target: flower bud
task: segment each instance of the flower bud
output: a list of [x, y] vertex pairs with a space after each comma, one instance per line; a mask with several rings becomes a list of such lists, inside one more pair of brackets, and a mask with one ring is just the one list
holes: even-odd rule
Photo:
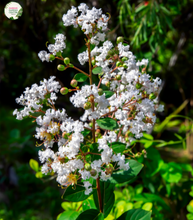
[[93, 125], [92, 121], [91, 123], [90, 121], [89, 126], [92, 127]]
[[65, 66], [63, 65], [58, 65], [57, 68], [59, 71], [64, 71], [65, 70]]
[[124, 62], [123, 66], [126, 70], [128, 67]]
[[77, 80], [73, 79], [73, 81], [72, 79], [70, 84], [72, 87], [76, 87], [78, 83]]
[[94, 96], [92, 95], [88, 97], [88, 101], [92, 103], [93, 101], [94, 103]]
[[119, 43], [124, 41], [124, 38], [122, 36], [118, 36], [120, 37], [117, 37], [117, 44], [119, 44]]
[[146, 155], [147, 153], [145, 149], [143, 149], [142, 152], [143, 155]]
[[103, 93], [103, 89], [99, 88], [98, 90], [98, 94], [101, 96]]
[[64, 62], [67, 66], [70, 62], [70, 59], [67, 57], [65, 59], [64, 57]]
[[121, 60], [124, 62], [128, 60], [128, 58], [127, 57], [123, 57]]
[[91, 165], [88, 163], [86, 163], [85, 166], [84, 166], [87, 171], [90, 171], [91, 169]]
[[49, 60], [52, 61], [55, 59], [55, 56], [51, 54], [50, 53]]
[[91, 62], [94, 67], [95, 64], [95, 60], [94, 58]]
[[149, 96], [149, 100], [150, 99], [152, 100], [156, 98], [156, 95], [153, 93], [152, 92]]
[[95, 169], [91, 169], [90, 172], [91, 176], [96, 176], [97, 175], [97, 171]]
[[63, 132], [62, 135], [62, 136], [64, 139], [68, 139], [68, 133], [67, 132]]
[[135, 158], [137, 158], [141, 157], [141, 153], [139, 152], [135, 154]]
[[136, 83], [136, 89], [140, 89], [142, 86], [142, 84], [138, 83]]
[[84, 109], [86, 110], [90, 109], [92, 105], [91, 106], [91, 102], [86, 102], [84, 105]]
[[110, 82], [108, 81], [104, 84], [108, 87], [110, 87]]
[[121, 75], [116, 75], [116, 78], [115, 76], [116, 80], [120, 80], [121, 79]]
[[69, 91], [68, 88], [64, 87], [63, 86], [60, 90], [60, 92], [62, 95], [66, 95]]
[[119, 61], [117, 61], [116, 64], [117, 67], [119, 67], [123, 64]]
[[58, 158], [61, 163], [66, 163], [70, 160], [69, 159], [68, 157], [61, 157], [63, 158], [60, 157]]
[[106, 172], [107, 176], [108, 174], [112, 174], [114, 169], [114, 168], [112, 164], [108, 164], [106, 168]]
[[129, 142], [129, 138], [127, 136], [125, 139], [126, 142]]

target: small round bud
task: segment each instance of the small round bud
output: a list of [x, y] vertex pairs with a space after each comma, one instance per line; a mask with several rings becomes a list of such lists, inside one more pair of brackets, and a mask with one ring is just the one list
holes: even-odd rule
[[110, 87], [110, 82], [108, 81], [104, 84], [108, 87]]
[[108, 168], [114, 168], [113, 163], [112, 165], [111, 163], [106, 166]]
[[117, 67], [119, 67], [123, 64], [119, 61], [117, 61], [116, 64]]
[[93, 66], [94, 66], [96, 62], [95, 63], [95, 59], [94, 58], [91, 62]]
[[128, 60], [128, 58], [127, 57], [123, 57], [121, 60], [124, 62]]
[[135, 158], [137, 158], [141, 157], [141, 153], [139, 152], [135, 154]]
[[156, 98], [156, 95], [153, 93], [152, 92], [149, 96], [149, 100], [150, 99], [152, 100]]
[[146, 155], [147, 153], [145, 149], [143, 149], [142, 152], [143, 155]]
[[121, 80], [121, 75], [116, 75], [115, 79], [116, 77], [116, 80]]
[[90, 121], [89, 126], [92, 127], [93, 125], [92, 121], [91, 123]]
[[101, 96], [103, 93], [103, 89], [99, 88], [98, 90], [98, 94]]
[[60, 92], [62, 95], [66, 95], [69, 91], [68, 88], [64, 87], [63, 86], [60, 90]]
[[90, 172], [91, 176], [96, 176], [97, 175], [97, 171], [93, 169], [91, 169]]
[[62, 136], [64, 139], [68, 139], [68, 135], [67, 132], [63, 132], [62, 135]]
[[140, 89], [142, 86], [142, 84], [138, 83], [136, 83], [136, 89]]
[[117, 44], [119, 44], [119, 43], [124, 41], [124, 38], [122, 36], [118, 36], [120, 37], [117, 37]]
[[67, 66], [70, 62], [70, 59], [67, 57], [65, 59], [64, 57], [64, 62]]
[[96, 133], [100, 133], [100, 129], [98, 129], [97, 128]]
[[78, 83], [77, 80], [73, 79], [73, 81], [72, 79], [70, 84], [72, 87], [76, 87]]
[[57, 69], [60, 71], [64, 71], [65, 70], [65, 66], [60, 64], [60, 65], [57, 66]]
[[84, 109], [86, 110], [90, 109], [92, 105], [91, 106], [91, 102], [86, 102], [84, 105]]
[[88, 101], [92, 103], [93, 101], [94, 103], [94, 96], [92, 95], [88, 97]]
[[124, 62], [123, 66], [126, 70], [128, 67]]
[[91, 165], [88, 163], [85, 164], [85, 169], [88, 171], [92, 170], [91, 169]]
[[61, 163], [66, 163], [70, 160], [69, 159], [68, 157], [61, 157], [63, 158], [60, 157], [58, 158]]
[[129, 138], [127, 136], [125, 139], [126, 142], [129, 142]]
[[52, 54], [50, 54], [49, 59], [51, 61], [53, 61], [55, 58], [56, 57]]

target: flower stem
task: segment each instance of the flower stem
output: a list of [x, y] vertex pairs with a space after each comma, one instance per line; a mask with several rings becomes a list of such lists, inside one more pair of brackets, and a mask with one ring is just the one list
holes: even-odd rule
[[99, 208], [101, 213], [103, 212], [102, 202], [101, 195], [100, 185], [99, 176], [96, 180], [97, 192], [99, 204]]

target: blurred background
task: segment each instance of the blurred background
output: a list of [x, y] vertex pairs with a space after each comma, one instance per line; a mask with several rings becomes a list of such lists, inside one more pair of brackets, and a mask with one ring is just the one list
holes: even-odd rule
[[[134, 0], [97, 0], [83, 2], [92, 7], [102, 8], [104, 13], [110, 13], [109, 30], [107, 36], [109, 40], [116, 42], [117, 36], [124, 36], [125, 42], [129, 44], [132, 52], [136, 55], [137, 59], [149, 58], [148, 73], [153, 77], [160, 77], [163, 81], [159, 102], [165, 106], [164, 112], [157, 114], [157, 122], [151, 135], [147, 135], [136, 145], [137, 149], [146, 149], [148, 158], [139, 158], [140, 162], [144, 163], [144, 169], [134, 182], [124, 185], [117, 185], [115, 206], [108, 220], [115, 219], [125, 211], [132, 208], [143, 208], [147, 210], [152, 210], [153, 219], [163, 220], [172, 219], [193, 219], [193, 186], [192, 181], [193, 167], [193, 137], [192, 128], [193, 102], [193, 0], [152, 0], [148, 1]], [[81, 67], [77, 59], [77, 54], [85, 50], [84, 37], [80, 30], [69, 27], [63, 27], [62, 16], [72, 6], [78, 6], [82, 1], [66, 0], [23, 0], [17, 1], [23, 8], [23, 15], [18, 20], [9, 20], [4, 14], [4, 7], [9, 1], [1, 0], [0, 5], [0, 132], [0, 220], [54, 220], [63, 210], [76, 210], [76, 204], [64, 203], [61, 197], [63, 192], [54, 180], [50, 181], [48, 177], [40, 178], [37, 174], [39, 168], [30, 167], [29, 163], [30, 159], [38, 160], [37, 153], [40, 148], [35, 146], [35, 123], [27, 119], [20, 121], [16, 120], [12, 113], [15, 108], [21, 108], [15, 103], [15, 98], [20, 96], [26, 87], [54, 74], [63, 86], [68, 86], [71, 79], [76, 72], [70, 68], [65, 72], [59, 72], [56, 67], [61, 62], [57, 61], [50, 63], [40, 61], [37, 55], [40, 50], [46, 50], [46, 42], [54, 44], [54, 38], [57, 33], [65, 33], [67, 46], [62, 57], [68, 56], [75, 65], [86, 70], [87, 66]], [[82, 114], [81, 110], [74, 109], [68, 101], [68, 97], [60, 96], [58, 100], [58, 107], [63, 107], [67, 109], [67, 113], [74, 118]]]

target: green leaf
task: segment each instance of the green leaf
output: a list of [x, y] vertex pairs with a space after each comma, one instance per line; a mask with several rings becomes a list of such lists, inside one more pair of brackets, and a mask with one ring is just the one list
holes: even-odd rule
[[137, 176], [137, 175], [141, 170], [143, 166], [142, 164], [132, 159], [128, 159], [130, 160], [125, 160], [127, 164], [129, 162], [130, 169], [126, 171], [120, 171], [114, 172], [109, 180], [111, 182], [116, 184], [119, 183], [123, 183], [128, 181], [132, 179]]
[[193, 220], [193, 214], [191, 213], [190, 213], [186, 215], [187, 219], [189, 220]]
[[76, 220], [79, 214], [78, 212], [72, 211], [66, 211], [62, 213], [58, 219], [59, 220]]
[[75, 189], [71, 186], [68, 187], [65, 193], [63, 198], [66, 200], [74, 202], [77, 202], [82, 201], [88, 198], [91, 195], [85, 195], [85, 188], [86, 187], [82, 186], [77, 185], [75, 188]]
[[100, 128], [101, 127], [102, 129], [109, 130], [114, 130], [118, 128], [119, 127], [117, 123], [114, 119], [110, 118], [103, 118], [101, 119], [97, 119], [96, 121]]
[[104, 216], [102, 212], [101, 214], [98, 210], [94, 209], [91, 209], [87, 210], [81, 213], [76, 220], [104, 220]]
[[[110, 181], [104, 182], [106, 181], [100, 181], [100, 187], [102, 203], [103, 209], [104, 217], [107, 217], [111, 210], [113, 206], [115, 201], [115, 197], [114, 192], [115, 185], [109, 182]], [[99, 207], [97, 191], [96, 191], [93, 193], [94, 199], [95, 204], [99, 211]]]
[[114, 93], [113, 91], [103, 91], [105, 94], [106, 99], [110, 98]]
[[39, 165], [37, 161], [33, 159], [30, 159], [29, 164], [32, 169], [36, 172], [40, 171], [39, 170]]
[[145, 133], [143, 133], [143, 137], [149, 140], [153, 140], [154, 139], [152, 135]]
[[102, 73], [102, 67], [97, 67], [93, 69], [92, 72], [94, 74], [98, 74]]
[[110, 147], [113, 149], [114, 153], [117, 153], [115, 154], [120, 153], [121, 153], [125, 150], [126, 146], [126, 144], [119, 142], [112, 142], [114, 143], [110, 143], [109, 146]]
[[83, 211], [90, 209], [97, 209], [95, 204], [94, 201], [95, 200], [90, 199], [86, 199], [88, 200], [83, 201], [82, 205]]
[[79, 82], [83, 82], [87, 80], [86, 79], [88, 78], [88, 76], [82, 73], [79, 73], [75, 75], [74, 78], [75, 79]]
[[157, 195], [148, 193], [141, 193], [143, 194], [138, 194], [134, 196], [133, 201], [142, 201], [146, 203], [149, 202], [155, 202], [163, 207], [164, 209], [169, 211], [170, 209], [169, 207], [162, 198]]
[[84, 137], [88, 135], [91, 131], [86, 129], [83, 129], [85, 130], [80, 133], [84, 136]]
[[164, 178], [166, 182], [173, 183], [178, 183], [182, 177], [182, 170], [181, 166], [174, 162], [171, 162], [167, 164], [165, 163], [163, 164], [160, 171], [161, 176]]
[[[98, 145], [100, 145], [98, 143], [94, 143], [90, 145], [90, 152], [94, 153], [98, 153], [99, 154], [100, 153], [98, 149]], [[97, 160], [101, 159], [101, 156], [99, 155], [91, 154], [91, 161], [96, 160]]]
[[151, 212], [146, 211], [141, 209], [134, 209], [130, 210], [126, 212], [117, 219], [118, 220], [150, 220], [151, 218]]
[[142, 207], [143, 210], [150, 211], [152, 209], [153, 205], [154, 204], [150, 202], [146, 202], [148, 203], [145, 203]]

